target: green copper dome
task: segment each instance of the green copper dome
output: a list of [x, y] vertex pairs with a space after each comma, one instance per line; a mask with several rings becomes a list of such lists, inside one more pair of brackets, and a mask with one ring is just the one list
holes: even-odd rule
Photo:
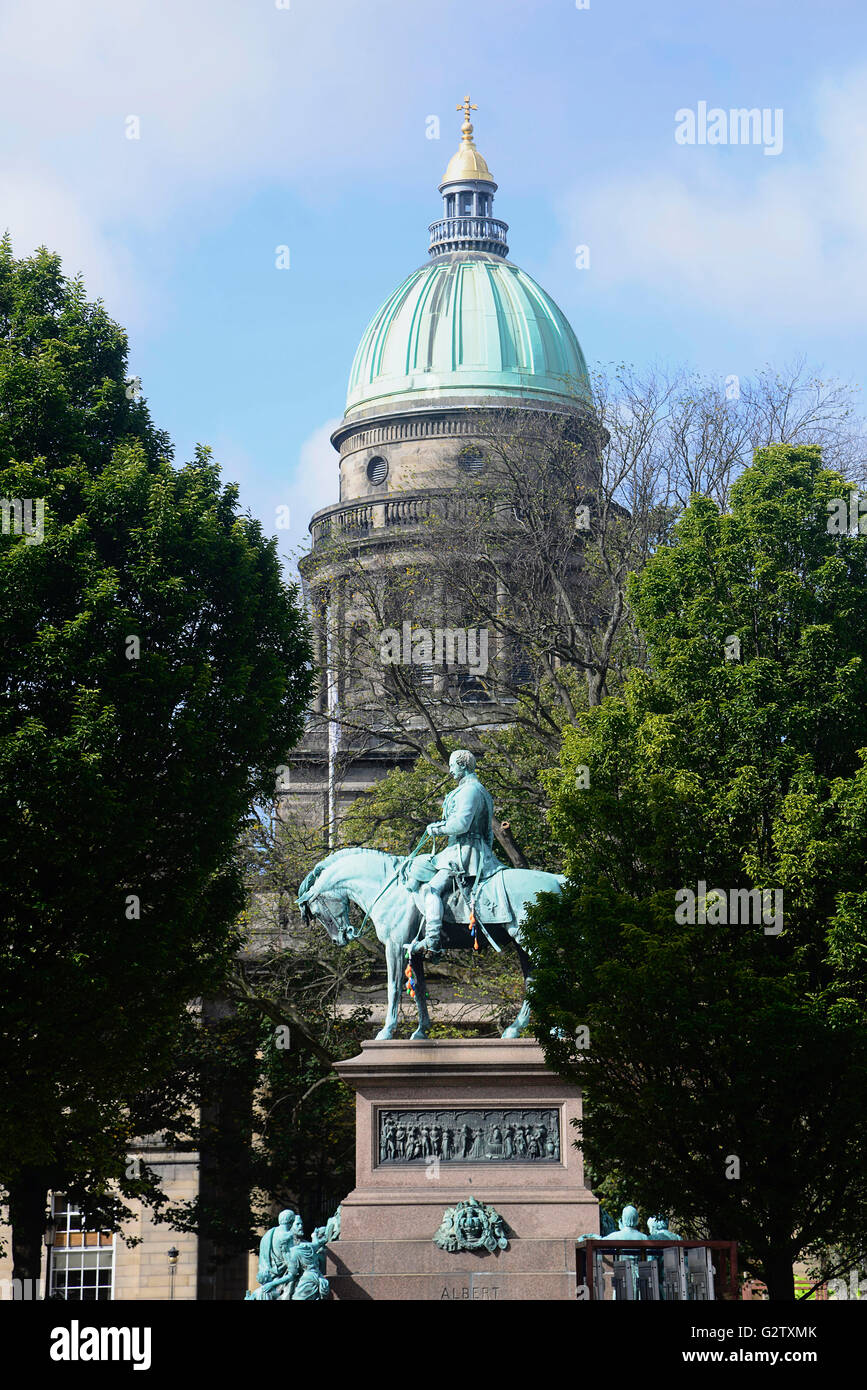
[[346, 415], [444, 404], [451, 398], [512, 398], [516, 404], [576, 404], [576, 399], [589, 399], [590, 388], [583, 353], [569, 322], [554, 302], [529, 275], [500, 256], [479, 251], [440, 255], [408, 276], [373, 317], [356, 352], [349, 381]]

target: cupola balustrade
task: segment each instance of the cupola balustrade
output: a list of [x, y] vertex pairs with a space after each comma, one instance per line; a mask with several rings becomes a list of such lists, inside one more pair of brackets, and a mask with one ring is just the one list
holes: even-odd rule
[[465, 111], [461, 145], [449, 164], [439, 190], [443, 196], [443, 218], [431, 224], [429, 251], [431, 258], [455, 252], [483, 252], [505, 258], [509, 249], [507, 241], [508, 225], [491, 216], [495, 192], [497, 188], [486, 162], [474, 144], [470, 112], [477, 109], [467, 97], [456, 109]]
[[506, 257], [509, 249], [507, 241], [508, 225], [498, 219], [471, 216], [445, 218], [430, 224], [430, 243], [429, 254], [433, 256], [468, 250], [482, 251]]

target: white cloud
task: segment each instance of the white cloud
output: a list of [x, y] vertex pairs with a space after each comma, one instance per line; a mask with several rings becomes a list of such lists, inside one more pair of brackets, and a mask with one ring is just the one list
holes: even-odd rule
[[[309, 521], [315, 512], [339, 501], [339, 457], [330, 441], [330, 436], [340, 422], [339, 417], [327, 421], [311, 433], [301, 446], [297, 465], [284, 488], [274, 492], [274, 507], [289, 506], [290, 527], [277, 532], [282, 555], [309, 550], [310, 540], [308, 529]], [[275, 528], [273, 518], [269, 525], [266, 521], [266, 530]], [[294, 557], [291, 566], [294, 571]]]
[[[602, 285], [640, 284], [671, 300], [714, 311], [727, 320], [746, 321], [769, 315], [777, 327], [842, 327], [860, 325], [867, 311], [867, 71], [853, 69], [840, 84], [820, 87], [815, 94], [815, 138], [810, 157], [797, 155], [797, 142], [788, 130], [783, 154], [772, 162], [748, 147], [726, 152], [712, 146], [681, 148], [678, 152], [683, 174], [655, 173], [614, 179], [594, 194], [577, 193], [569, 200], [569, 223], [591, 247], [594, 271]], [[743, 160], [754, 160], [753, 182], [745, 184]]]
[[[290, 184], [296, 196], [323, 201], [360, 168], [375, 178], [424, 138], [423, 117], [412, 123], [417, 81], [425, 61], [426, 14], [422, 6], [396, 6], [394, 0], [294, 0], [287, 10], [268, 0], [253, 5], [230, 0], [93, 0], [82, 6], [63, 0], [5, 0], [0, 17], [0, 228], [10, 227], [16, 255], [26, 254], [42, 242], [59, 251], [69, 274], [83, 273], [87, 284], [105, 293], [110, 311], [130, 325], [153, 291], [154, 270], [125, 251], [137, 232], [153, 233], [162, 259], [198, 231], [214, 205], [230, 210], [257, 188]], [[371, 67], [382, 68], [381, 33], [388, 33], [393, 49], [388, 81], [371, 80]], [[140, 139], [127, 139], [127, 117], [140, 118]], [[395, 124], [394, 111], [402, 106], [406, 114]]]
[[[11, 231], [14, 255], [24, 256], [42, 244], [62, 255], [64, 273], [73, 276], [84, 271], [88, 299], [104, 299], [110, 310], [124, 321], [148, 322], [153, 320], [159, 305], [152, 292], [147, 295], [136, 274], [132, 256], [89, 217], [80, 198], [56, 180], [50, 170], [7, 166], [0, 178], [0, 232]], [[118, 315], [119, 305], [124, 312]]]
[[282, 481], [271, 472], [265, 472], [246, 447], [225, 435], [218, 435], [213, 442], [213, 457], [219, 463], [223, 481], [237, 483], [239, 488], [239, 506], [259, 520], [266, 536], [276, 535], [280, 554], [285, 563], [286, 574], [294, 579], [296, 559], [310, 547], [309, 522], [316, 510], [339, 502], [339, 457], [330, 442], [330, 435], [341, 421], [335, 417], [318, 426], [301, 444], [295, 469]]

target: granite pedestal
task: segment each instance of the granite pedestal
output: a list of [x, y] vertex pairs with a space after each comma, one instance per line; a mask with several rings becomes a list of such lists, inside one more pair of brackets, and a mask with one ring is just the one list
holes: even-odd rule
[[[576, 1299], [576, 1237], [599, 1230], [598, 1203], [586, 1186], [572, 1120], [580, 1117], [580, 1092], [548, 1070], [541, 1047], [533, 1040], [462, 1039], [431, 1042], [364, 1042], [360, 1056], [337, 1064], [337, 1072], [356, 1090], [356, 1186], [342, 1203], [341, 1238], [328, 1247], [326, 1270], [335, 1299], [486, 1301], [516, 1299]], [[446, 1209], [472, 1197], [494, 1207], [507, 1225], [508, 1249], [448, 1253], [432, 1243]]]

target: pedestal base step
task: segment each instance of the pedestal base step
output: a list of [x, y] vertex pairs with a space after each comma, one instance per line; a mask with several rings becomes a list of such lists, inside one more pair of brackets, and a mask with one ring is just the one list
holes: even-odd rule
[[576, 1296], [575, 1243], [562, 1239], [511, 1239], [508, 1249], [495, 1252], [446, 1252], [429, 1240], [341, 1241], [328, 1247], [326, 1268], [335, 1300], [442, 1300], [475, 1301], [514, 1299], [574, 1300]]

